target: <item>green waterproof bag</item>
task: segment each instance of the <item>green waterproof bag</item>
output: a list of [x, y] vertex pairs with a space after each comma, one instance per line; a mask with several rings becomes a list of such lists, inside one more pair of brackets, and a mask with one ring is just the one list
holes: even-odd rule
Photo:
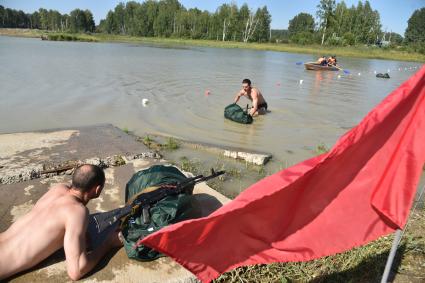
[[[122, 220], [122, 232], [124, 239], [124, 248], [129, 258], [144, 261], [148, 261], [156, 259], [164, 255], [144, 245], [135, 245], [138, 241], [166, 226], [184, 220], [191, 218], [193, 216], [192, 199], [192, 188], [178, 195], [169, 195], [148, 207], [149, 215], [149, 222], [145, 223], [142, 209], [135, 211]], [[146, 169], [135, 173], [126, 186], [125, 196], [126, 202], [144, 191], [151, 191], [160, 185], [178, 183], [188, 179], [183, 173], [174, 166], [156, 165]]]
[[246, 124], [250, 124], [254, 121], [253, 120], [252, 116], [250, 115], [236, 103], [233, 103], [225, 107], [224, 113], [224, 117], [228, 119], [239, 123]]

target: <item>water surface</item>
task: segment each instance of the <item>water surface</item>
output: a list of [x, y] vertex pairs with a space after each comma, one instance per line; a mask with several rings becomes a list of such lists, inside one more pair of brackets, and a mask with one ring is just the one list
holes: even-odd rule
[[[355, 125], [386, 96], [414, 73], [421, 64], [408, 62], [346, 58], [338, 58], [340, 64], [352, 73], [307, 71], [294, 63], [316, 60], [313, 56], [280, 52], [209, 48], [164, 48], [143, 45], [107, 43], [54, 42], [35, 39], [0, 37], [0, 133], [4, 133], [105, 123], [111, 123], [121, 128], [127, 128], [139, 135], [149, 132], [170, 134], [184, 139], [220, 145], [233, 146], [272, 153], [274, 158], [271, 166], [281, 168], [300, 161], [315, 154], [314, 150], [320, 143], [331, 147], [338, 137]], [[241, 125], [224, 119], [223, 114], [224, 107], [232, 102], [243, 78], [250, 78], [265, 96], [272, 113], [256, 118], [253, 125]], [[389, 72], [391, 79], [377, 79], [374, 72]], [[144, 98], [150, 100], [146, 108], [142, 103]], [[240, 105], [245, 106], [249, 101], [241, 99]]]

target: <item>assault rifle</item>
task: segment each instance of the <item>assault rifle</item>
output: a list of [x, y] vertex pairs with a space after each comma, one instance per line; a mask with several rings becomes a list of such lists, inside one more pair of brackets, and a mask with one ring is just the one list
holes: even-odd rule
[[143, 222], [145, 224], [150, 222], [149, 207], [169, 195], [177, 195], [186, 191], [186, 192], [191, 190], [195, 184], [206, 181], [219, 176], [225, 173], [225, 171], [220, 171], [216, 172], [211, 168], [211, 175], [207, 176], [199, 175], [194, 177], [188, 178], [181, 182], [168, 184], [161, 184], [153, 188], [152, 191], [142, 192], [138, 195], [135, 198], [130, 204], [123, 207], [112, 210], [108, 212], [97, 214], [93, 216], [99, 234], [100, 233], [113, 224], [125, 216], [131, 213], [134, 213], [142, 209]]

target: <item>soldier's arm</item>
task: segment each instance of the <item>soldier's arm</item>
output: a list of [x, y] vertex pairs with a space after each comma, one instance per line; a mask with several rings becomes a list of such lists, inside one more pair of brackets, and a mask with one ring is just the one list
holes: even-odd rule
[[106, 240], [95, 250], [89, 253], [86, 250], [86, 233], [88, 222], [88, 210], [85, 208], [70, 209], [70, 216], [66, 219], [64, 243], [64, 247], [66, 259], [67, 270], [69, 277], [73, 280], [78, 280], [84, 276], [88, 272], [95, 267], [95, 266], [104, 255], [110, 250], [111, 246], [110, 241]]
[[244, 92], [242, 90], [238, 92], [235, 97], [234, 102], [235, 103], [237, 103], [239, 100], [242, 95], [243, 97]]

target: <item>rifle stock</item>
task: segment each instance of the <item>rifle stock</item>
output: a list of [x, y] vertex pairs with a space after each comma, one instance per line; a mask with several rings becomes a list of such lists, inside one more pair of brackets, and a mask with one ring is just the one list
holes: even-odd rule
[[127, 205], [127, 206], [120, 208], [115, 209], [108, 212], [101, 213], [93, 216], [95, 223], [99, 234], [120, 219], [131, 212], [132, 208], [132, 205]]
[[225, 173], [225, 171], [220, 171], [216, 172], [212, 169], [212, 174], [208, 176], [199, 175], [185, 180], [175, 185], [160, 185], [159, 188], [153, 191], [142, 193], [130, 204], [126, 206], [112, 210], [108, 212], [98, 214], [93, 216], [99, 234], [100, 233], [119, 220], [132, 212], [133, 208], [137, 207], [141, 207], [143, 212], [143, 219], [145, 223], [149, 222], [149, 215], [148, 209], [150, 205], [159, 201], [169, 195], [176, 195], [182, 193], [189, 187], [193, 186], [198, 183], [206, 181], [219, 176]]

